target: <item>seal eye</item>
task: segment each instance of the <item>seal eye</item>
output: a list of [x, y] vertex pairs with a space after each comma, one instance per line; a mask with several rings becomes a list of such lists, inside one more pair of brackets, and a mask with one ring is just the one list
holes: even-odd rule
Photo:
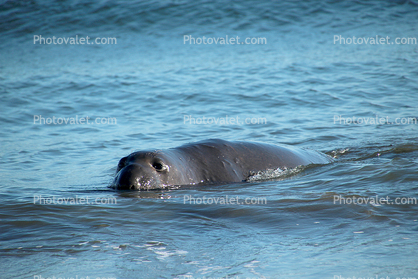
[[154, 162], [152, 165], [155, 170], [159, 172], [165, 171], [169, 169], [168, 168], [164, 163], [158, 162]]

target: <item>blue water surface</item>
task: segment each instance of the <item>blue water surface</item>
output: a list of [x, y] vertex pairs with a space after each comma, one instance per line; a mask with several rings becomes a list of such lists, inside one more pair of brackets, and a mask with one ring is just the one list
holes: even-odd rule
[[[418, 278], [417, 254], [418, 212], [418, 143], [418, 86], [417, 1], [411, 1], [62, 1], [2, 1], [0, 5], [0, 221], [0, 278], [78, 277], [109, 278], [330, 278], [366, 277]], [[274, 179], [225, 185], [200, 186], [152, 192], [120, 192], [109, 188], [119, 159], [136, 150], [163, 149], [210, 138], [216, 138], [292, 145], [324, 152], [336, 159], [331, 165], [307, 167]], [[202, 39], [206, 38], [262, 38], [262, 44], [189, 44], [186, 38]], [[40, 44], [36, 38], [54, 38], [83, 38], [116, 40], [108, 44]], [[398, 198], [405, 204], [340, 204], [336, 199]], [[215, 200], [235, 197], [242, 201], [267, 201], [257, 204], [196, 204], [188, 200], [203, 198]], [[58, 122], [89, 117], [91, 124], [47, 124], [55, 118]], [[359, 44], [358, 38], [383, 39], [386, 44]], [[87, 197], [93, 204], [62, 202]], [[239, 123], [213, 123], [228, 118], [240, 119]], [[354, 38], [357, 43], [340, 43], [337, 38]], [[411, 39], [410, 43], [396, 44], [396, 38]], [[60, 203], [47, 203], [48, 198], [62, 199]], [[212, 124], [202, 124], [203, 118], [213, 120]]]

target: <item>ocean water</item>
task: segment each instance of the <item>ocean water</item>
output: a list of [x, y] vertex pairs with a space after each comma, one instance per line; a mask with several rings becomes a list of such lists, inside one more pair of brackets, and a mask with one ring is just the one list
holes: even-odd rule
[[[396, 44], [417, 37], [418, 1], [408, 1], [64, 1], [0, 1], [0, 278], [243, 278], [418, 278], [418, 193], [418, 43]], [[306, 167], [274, 179], [214, 186], [185, 187], [175, 190], [140, 192], [122, 192], [109, 189], [119, 159], [136, 150], [168, 148], [210, 138], [284, 144], [321, 151], [337, 159], [332, 164]], [[245, 38], [262, 38], [259, 44], [220, 44], [227, 36], [245, 42]], [[62, 41], [88, 37], [92, 43], [104, 38], [110, 44], [66, 44]], [[234, 198], [254, 202], [246, 204], [198, 202], [204, 198], [211, 201]], [[388, 197], [389, 203], [368, 201]], [[222, 122], [228, 118], [239, 119], [240, 123]], [[54, 36], [61, 44], [50, 43]], [[89, 124], [79, 123], [88, 117]], [[184, 40], [194, 38], [194, 44]]]

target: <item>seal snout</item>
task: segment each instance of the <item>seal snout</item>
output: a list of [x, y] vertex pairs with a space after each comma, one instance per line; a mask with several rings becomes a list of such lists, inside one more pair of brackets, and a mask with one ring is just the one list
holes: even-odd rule
[[141, 164], [137, 162], [125, 162], [120, 163], [118, 167], [118, 172], [115, 178], [113, 185], [114, 188], [120, 190], [145, 190], [158, 189], [161, 185], [159, 175], [164, 172], [168, 171], [168, 166], [159, 162], [152, 165], [148, 164]]
[[115, 178], [114, 183], [115, 188], [119, 190], [132, 190], [139, 189], [140, 187], [139, 179], [138, 174], [138, 167], [134, 165], [131, 164], [124, 167], [120, 169], [120, 170]]

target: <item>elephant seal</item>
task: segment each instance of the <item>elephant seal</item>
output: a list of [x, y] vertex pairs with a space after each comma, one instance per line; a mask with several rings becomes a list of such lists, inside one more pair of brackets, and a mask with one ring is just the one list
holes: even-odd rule
[[148, 190], [161, 189], [171, 186], [206, 184], [217, 184], [246, 181], [254, 172], [277, 169], [288, 169], [311, 164], [325, 164], [334, 161], [330, 156], [311, 150], [301, 149], [290, 146], [281, 146], [250, 142], [233, 142], [217, 139], [211, 139], [165, 150], [143, 151], [135, 152], [120, 160], [117, 169], [117, 173], [111, 187], [121, 190]]

